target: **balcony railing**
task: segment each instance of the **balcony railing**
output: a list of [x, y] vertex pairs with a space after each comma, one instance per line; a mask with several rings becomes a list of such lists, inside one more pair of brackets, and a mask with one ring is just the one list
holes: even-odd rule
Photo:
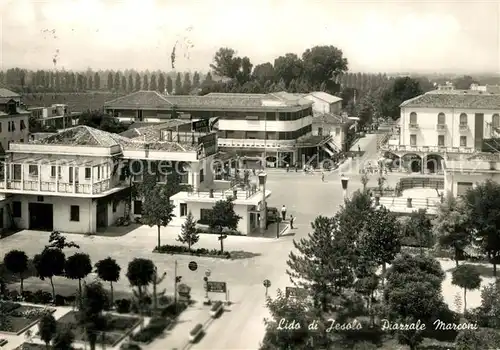
[[467, 147], [450, 147], [428, 146], [419, 146], [397, 145], [390, 145], [386, 144], [381, 146], [381, 149], [385, 151], [400, 152], [405, 152], [409, 153], [411, 152], [434, 153], [473, 153], [475, 148]]
[[409, 125], [409, 129], [411, 130], [415, 130], [419, 129], [419, 125], [416, 123], [410, 123]]
[[437, 124], [436, 126], [436, 130], [441, 131], [445, 131], [446, 129], [446, 125], [444, 124]]
[[218, 147], [239, 147], [262, 148], [269, 148], [290, 147], [295, 145], [296, 141], [294, 140], [277, 140], [269, 139], [271, 140], [257, 139], [240, 139], [218, 138]]
[[[248, 199], [255, 195], [255, 194], [259, 192], [258, 188], [250, 188], [246, 190], [239, 189], [233, 188], [235, 189], [212, 191], [213, 192], [207, 191], [188, 192], [188, 196], [192, 197], [203, 198], [212, 198], [220, 200], [224, 200], [231, 197], [235, 197], [234, 196], [236, 192], [236, 199]], [[210, 196], [212, 192], [212, 197]]]
[[460, 123], [459, 126], [459, 130], [462, 131], [468, 131], [469, 129], [469, 128], [468, 124], [464, 123]]
[[99, 194], [111, 189], [110, 180], [103, 180], [92, 185], [88, 184], [55, 182], [24, 180], [26, 181], [16, 180], [9, 180], [5, 181], [0, 181], [0, 189], [10, 189], [19, 191], [34, 192], [68, 193], [85, 194]]

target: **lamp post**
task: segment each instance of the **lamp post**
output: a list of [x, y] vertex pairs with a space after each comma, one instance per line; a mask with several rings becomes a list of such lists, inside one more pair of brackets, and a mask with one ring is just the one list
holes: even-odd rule
[[262, 193], [262, 196], [260, 208], [260, 229], [261, 233], [264, 233], [266, 229], [267, 213], [266, 192], [266, 184], [267, 174], [264, 172], [262, 172], [258, 174], [260, 191], [261, 189]]
[[343, 191], [343, 195], [344, 199], [347, 199], [347, 194], [348, 184], [349, 178], [345, 176], [342, 173], [341, 178], [341, 183]]

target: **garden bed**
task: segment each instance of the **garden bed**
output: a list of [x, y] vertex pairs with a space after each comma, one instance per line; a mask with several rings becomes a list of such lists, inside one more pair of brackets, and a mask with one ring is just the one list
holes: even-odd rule
[[221, 253], [220, 250], [214, 249], [208, 249], [202, 248], [189, 250], [186, 246], [168, 245], [164, 245], [159, 248], [160, 249], [156, 248], [152, 251], [155, 253], [167, 254], [188, 255], [203, 257], [219, 258], [224, 259], [231, 259], [231, 252], [225, 252]]
[[1, 301], [0, 304], [0, 332], [2, 333], [19, 335], [36, 324], [46, 312], [53, 313], [55, 309], [46, 308], [22, 305], [18, 303]]
[[[114, 347], [123, 339], [131, 333], [140, 323], [141, 319], [137, 317], [129, 317], [112, 314], [105, 314], [107, 320], [104, 338], [105, 345]], [[80, 325], [78, 325], [77, 319], [78, 311], [71, 311], [57, 321], [59, 327], [70, 327], [75, 337], [75, 341], [85, 341], [86, 337], [84, 330]]]

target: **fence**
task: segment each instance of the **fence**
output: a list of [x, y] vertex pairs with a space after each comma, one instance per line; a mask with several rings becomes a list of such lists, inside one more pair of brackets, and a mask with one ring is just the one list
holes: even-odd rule
[[400, 189], [403, 191], [408, 189], [417, 188], [428, 188], [433, 189], [444, 190], [444, 179], [436, 178], [402, 178], [399, 182]]

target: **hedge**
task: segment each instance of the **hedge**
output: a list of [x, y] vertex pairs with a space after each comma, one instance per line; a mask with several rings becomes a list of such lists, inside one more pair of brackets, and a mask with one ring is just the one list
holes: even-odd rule
[[215, 257], [220, 258], [229, 259], [231, 256], [230, 252], [225, 251], [221, 253], [219, 249], [208, 249], [204, 248], [194, 249], [189, 250], [188, 247], [175, 245], [164, 245], [153, 250], [154, 253], [160, 253], [189, 255], [202, 256]]
[[215, 302], [212, 306], [211, 309], [212, 313], [213, 312], [217, 311], [221, 306], [223, 303], [220, 301]]
[[[199, 227], [197, 229], [196, 227], [196, 232], [200, 234], [219, 234], [219, 232], [215, 232], [209, 228], [205, 228]], [[223, 234], [228, 235], [239, 236], [243, 236], [243, 235], [240, 231], [234, 230], [225, 230], [224, 229]]]
[[171, 322], [170, 320], [162, 317], [156, 317], [152, 318], [149, 324], [137, 333], [131, 336], [131, 339], [135, 341], [145, 343], [149, 343], [162, 334], [164, 330], [168, 327]]
[[200, 323], [198, 324], [190, 331], [190, 335], [193, 336], [197, 334], [203, 327], [204, 326]]

